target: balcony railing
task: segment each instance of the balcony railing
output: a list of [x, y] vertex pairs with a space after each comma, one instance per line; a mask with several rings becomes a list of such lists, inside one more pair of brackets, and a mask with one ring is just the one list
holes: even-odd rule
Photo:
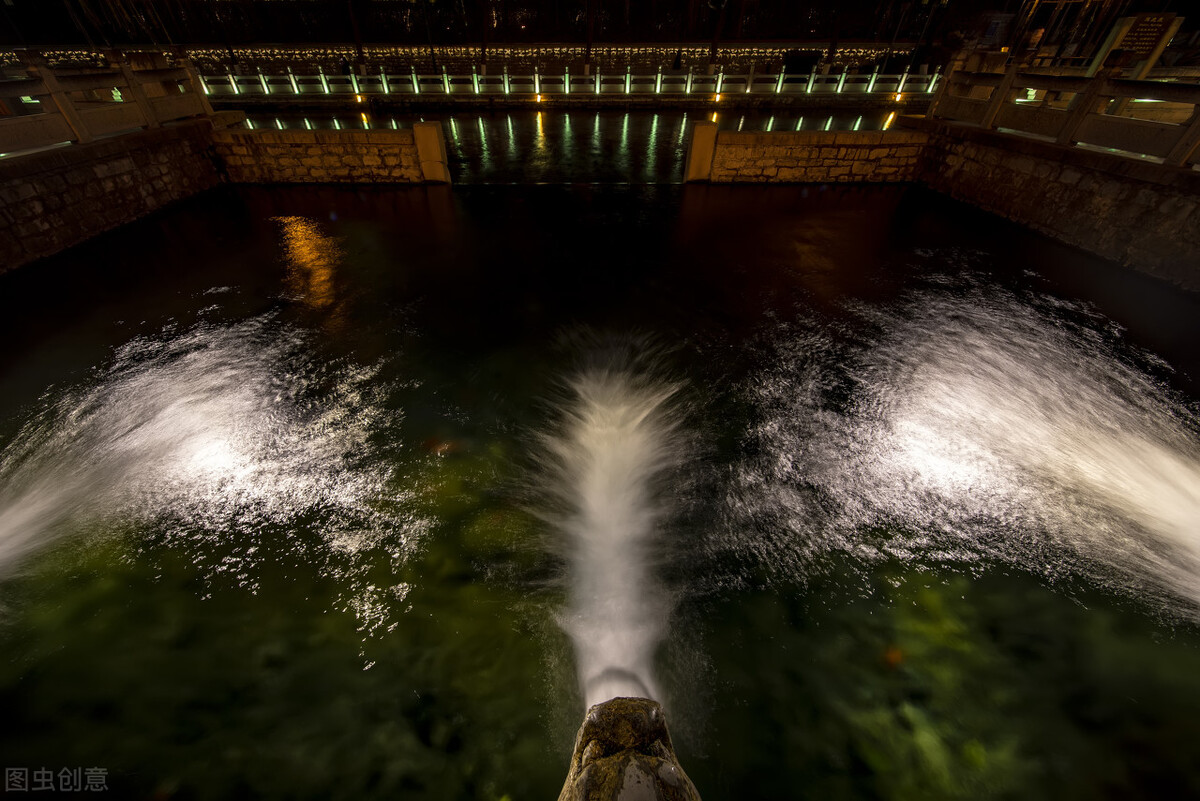
[[136, 70], [123, 63], [112, 69], [52, 70], [43, 62], [33, 61], [24, 68], [25, 75], [0, 79], [0, 153], [11, 153], [69, 142], [84, 143], [117, 133], [155, 127], [176, 120], [213, 113], [194, 71], [185, 66]]
[[634, 73], [630, 70], [620, 73], [575, 74], [570, 72], [519, 74], [448, 74], [409, 73], [335, 74], [320, 72], [314, 75], [282, 74], [204, 74], [200, 79], [204, 91], [213, 102], [301, 101], [343, 98], [392, 97], [411, 100], [434, 99], [510, 98], [520, 100], [555, 99], [565, 97], [625, 96], [713, 99], [720, 95], [788, 96], [813, 95], [828, 97], [839, 95], [872, 97], [932, 95], [938, 86], [939, 74], [853, 74], [845, 72], [830, 74], [747, 73], [741, 74], [681, 72]]
[[1151, 159], [1172, 166], [1190, 166], [1196, 163], [1200, 146], [1200, 84], [1175, 82], [1060, 76], [1021, 71], [1014, 67], [1002, 74], [955, 71], [946, 78], [930, 110], [930, 116], [969, 125], [1026, 135], [1060, 144], [1090, 147]]

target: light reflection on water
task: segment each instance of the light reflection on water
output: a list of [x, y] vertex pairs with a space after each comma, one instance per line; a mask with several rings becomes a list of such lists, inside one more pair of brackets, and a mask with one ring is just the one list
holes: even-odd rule
[[284, 250], [289, 264], [287, 279], [291, 292], [306, 305], [315, 310], [325, 309], [335, 302], [334, 279], [342, 254], [337, 240], [322, 233], [317, 223], [305, 217], [277, 217], [282, 229]]

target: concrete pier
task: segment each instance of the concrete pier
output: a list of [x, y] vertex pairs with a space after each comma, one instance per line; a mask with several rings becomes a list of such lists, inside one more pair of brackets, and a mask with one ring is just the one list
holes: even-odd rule
[[441, 122], [415, 123], [411, 129], [393, 130], [384, 129], [331, 131], [327, 130], [224, 130], [215, 132], [212, 141], [213, 153], [224, 163], [228, 181], [239, 183], [450, 183], [444, 137]]

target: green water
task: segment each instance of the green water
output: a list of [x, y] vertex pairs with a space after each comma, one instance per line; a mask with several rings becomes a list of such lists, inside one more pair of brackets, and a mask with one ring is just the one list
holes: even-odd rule
[[[679, 187], [474, 187], [443, 191], [253, 190], [208, 194], [41, 265], [0, 277], [1, 336], [18, 345], [1, 358], [0, 553], [7, 555], [0, 593], [0, 764], [21, 768], [103, 767], [114, 798], [545, 798], [557, 795], [583, 709], [569, 641], [557, 621], [571, 579], [552, 547], [557, 534], [538, 514], [537, 433], [555, 418], [559, 383], [589, 350], [652, 341], [682, 393], [691, 450], [655, 572], [676, 600], [657, 675], [681, 761], [704, 798], [1184, 798], [1200, 794], [1200, 653], [1188, 536], [1154, 541], [1145, 549], [1181, 565], [1181, 576], [1142, 567], [1146, 554], [1109, 540], [1056, 544], [1060, 535], [1126, 511], [1088, 511], [1089, 494], [1048, 478], [1042, 516], [976, 519], [1010, 502], [973, 483], [959, 496], [925, 487], [913, 506], [950, 510], [932, 522], [905, 506], [853, 512], [856, 491], [890, 489], [849, 471], [803, 480], [800, 456], [870, 420], [868, 390], [890, 360], [888, 309], [909, 320], [938, 300], [1008, 316], [1028, 306], [1101, 354], [1105, 381], [1136, 374], [1162, 395], [1169, 444], [1175, 471], [1194, 464], [1195, 297], [1097, 263], [914, 189], [686, 191]], [[38, 536], [18, 552], [13, 514], [35, 496], [50, 503], [18, 526]], [[1044, 358], [1030, 355], [1031, 385], [1044, 385]], [[1053, 517], [1059, 491], [1084, 510]], [[1148, 526], [1132, 513], [1125, 537]]]

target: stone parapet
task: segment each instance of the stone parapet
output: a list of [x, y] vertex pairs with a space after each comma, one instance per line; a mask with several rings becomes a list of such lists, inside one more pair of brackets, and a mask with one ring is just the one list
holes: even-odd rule
[[915, 180], [923, 149], [927, 142], [927, 135], [918, 131], [823, 132], [818, 131], [758, 133], [719, 132], [717, 136], [708, 180], [714, 183], [766, 183], [906, 182]]
[[172, 202], [217, 185], [220, 175], [210, 156], [211, 122], [203, 119], [82, 144], [64, 146], [0, 161], [0, 273], [65, 249], [149, 213]]
[[908, 128], [930, 137], [917, 178], [935, 190], [1041, 232], [1102, 257], [1195, 289], [1200, 289], [1200, 172], [1078, 147], [1062, 145], [936, 121], [915, 119], [903, 121]]
[[228, 130], [213, 132], [213, 150], [223, 163], [229, 180], [236, 183], [419, 183], [425, 180], [413, 130], [315, 131]]

